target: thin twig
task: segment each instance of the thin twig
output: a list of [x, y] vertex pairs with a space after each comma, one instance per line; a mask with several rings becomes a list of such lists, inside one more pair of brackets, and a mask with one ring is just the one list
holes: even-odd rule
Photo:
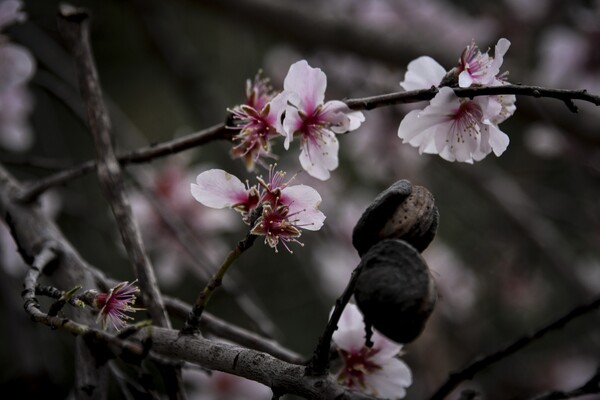
[[118, 224], [122, 239], [136, 272], [148, 312], [158, 326], [170, 326], [152, 268], [145, 253], [138, 229], [133, 219], [130, 205], [125, 195], [123, 179], [119, 165], [114, 152], [110, 132], [110, 124], [108, 115], [105, 108], [89, 41], [89, 16], [84, 10], [75, 8], [64, 4], [60, 9], [59, 27], [63, 37], [70, 47], [75, 60], [82, 96], [87, 108], [90, 129], [96, 146], [98, 176], [106, 196], [109, 201]]
[[184, 326], [181, 330], [181, 334], [186, 335], [194, 334], [198, 333], [200, 319], [205, 307], [214, 291], [221, 286], [224, 276], [228, 269], [241, 254], [251, 247], [254, 243], [257, 237], [255, 234], [248, 233], [246, 237], [238, 242], [234, 249], [230, 251], [226, 258], [211, 278], [205, 287], [199, 294]]
[[[269, 354], [282, 360], [294, 364], [302, 364], [305, 360], [302, 356], [282, 346], [273, 340], [262, 337], [245, 329], [223, 320], [205, 311], [202, 315], [200, 322], [200, 326], [203, 332], [207, 332], [218, 337], [243, 346]], [[187, 318], [192, 309], [192, 306], [176, 298], [165, 296], [165, 303], [170, 313], [183, 319]]]
[[[122, 166], [147, 162], [154, 159], [177, 153], [217, 140], [229, 139], [231, 136], [231, 131], [226, 129], [224, 124], [218, 124], [213, 126], [185, 136], [158, 144], [154, 144], [128, 152], [117, 157], [118, 161]], [[21, 202], [29, 202], [34, 200], [45, 191], [52, 187], [58, 186], [85, 175], [93, 171], [96, 167], [96, 163], [92, 159], [81, 164], [46, 177], [26, 188], [20, 196]]]
[[[139, 230], [134, 220], [130, 204], [126, 195], [120, 165], [113, 149], [109, 117], [105, 106], [89, 39], [89, 14], [84, 10], [63, 3], [59, 8], [59, 31], [70, 49], [75, 62], [81, 94], [87, 110], [89, 125], [95, 144], [98, 176], [105, 195], [109, 202], [120, 232], [123, 243], [134, 269], [141, 288], [141, 295], [150, 316], [158, 326], [169, 328], [171, 326], [153, 270], [145, 251]], [[171, 399], [186, 399], [181, 376], [181, 369], [158, 365]]]
[[[518, 95], [529, 96], [539, 98], [552, 98], [567, 102], [574, 100], [579, 100], [589, 102], [597, 106], [600, 105], [600, 96], [590, 94], [585, 90], [578, 90], [558, 89], [512, 84], [499, 86], [485, 87], [453, 88], [454, 93], [459, 97], [463, 97], [472, 98], [477, 96], [494, 95]], [[363, 98], [345, 100], [345, 103], [351, 108], [357, 110], [369, 110], [385, 106], [400, 104], [412, 103], [420, 101], [431, 100], [438, 92], [438, 88], [432, 87], [427, 89], [399, 92]], [[569, 109], [576, 112], [570, 104]]]
[[[162, 221], [168, 228], [174, 237], [188, 255], [188, 261], [192, 263], [195, 267], [192, 272], [200, 274], [201, 279], [206, 281], [210, 280], [214, 267], [205, 264], [200, 261], [203, 257], [198, 257], [198, 253], [202, 250], [203, 244], [202, 242], [190, 227], [185, 220], [168, 209], [168, 208], [160, 198], [154, 195], [146, 188], [133, 176], [130, 173], [128, 176], [135, 186], [144, 196], [157, 212]], [[229, 279], [223, 282], [223, 288], [229, 293], [240, 308], [251, 320], [254, 328], [265, 335], [273, 337], [278, 330], [274, 323], [256, 303], [254, 299], [247, 294], [248, 288], [244, 286], [238, 276], [231, 271], [229, 274]]]
[[478, 373], [491, 365], [496, 363], [513, 354], [535, 341], [543, 337], [548, 333], [562, 328], [569, 323], [579, 317], [587, 314], [595, 310], [600, 307], [600, 296], [589, 303], [574, 308], [564, 315], [532, 334], [524, 336], [500, 350], [480, 358], [459, 371], [451, 374], [448, 379], [430, 398], [430, 400], [441, 400], [447, 396], [461, 383], [466, 380], [471, 379]]
[[333, 334], [338, 327], [337, 325], [344, 309], [352, 296], [359, 276], [362, 270], [362, 266], [360, 263], [353, 271], [350, 279], [344, 291], [336, 301], [334, 308], [324, 331], [320, 337], [311, 359], [306, 366], [305, 374], [309, 376], [319, 376], [327, 374], [329, 367], [329, 360], [331, 348], [331, 342]]
[[[183, 137], [156, 145], [147, 146], [118, 157], [118, 161], [123, 165], [146, 162], [168, 155], [173, 154], [217, 140], [232, 138], [231, 130], [227, 130], [225, 124], [219, 124], [214, 126]], [[577, 100], [586, 101], [600, 106], [600, 96], [590, 94], [583, 90], [556, 89], [521, 85], [504, 85], [491, 87], [453, 88], [456, 95], [460, 97], [471, 97], [487, 95], [513, 94], [518, 95], [559, 99], [567, 103]], [[433, 87], [428, 89], [392, 93], [369, 97], [343, 100], [349, 107], [356, 110], [371, 110], [380, 107], [431, 100], [438, 92], [438, 88]], [[33, 184], [25, 190], [21, 196], [23, 202], [32, 201], [49, 188], [67, 183], [92, 171], [95, 165], [93, 161], [87, 161], [79, 165], [47, 177]]]

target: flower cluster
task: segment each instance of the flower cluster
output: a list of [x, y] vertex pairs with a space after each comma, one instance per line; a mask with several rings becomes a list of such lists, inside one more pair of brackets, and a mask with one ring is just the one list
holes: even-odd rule
[[234, 138], [238, 143], [231, 152], [234, 157], [243, 159], [249, 171], [253, 170], [260, 157], [272, 156], [270, 140], [280, 136], [285, 137], [284, 146], [288, 150], [295, 136], [300, 138], [301, 153], [299, 159], [304, 170], [317, 179], [326, 180], [330, 177], [330, 171], [337, 169], [339, 143], [335, 135], [358, 129], [364, 120], [362, 112], [350, 110], [346, 104], [340, 101], [324, 101], [327, 79], [325, 74], [321, 69], [311, 67], [304, 59], [291, 65], [284, 82], [284, 90], [275, 96], [265, 80], [258, 77], [252, 82], [248, 82], [246, 92], [247, 98], [246, 103], [231, 110], [235, 123], [233, 128], [241, 130]]
[[252, 186], [243, 183], [236, 177], [220, 169], [212, 169], [197, 175], [196, 184], [191, 184], [191, 193], [197, 201], [208, 207], [215, 208], [231, 208], [241, 213], [245, 223], [252, 225], [251, 234], [265, 236], [265, 242], [277, 251], [277, 247], [280, 241], [287, 250], [291, 252], [286, 242], [302, 243], [297, 240], [301, 235], [300, 228], [315, 231], [322, 227], [325, 216], [318, 208], [321, 202], [321, 198], [317, 191], [311, 187], [304, 185], [289, 185], [292, 180], [284, 181], [285, 173], [280, 171], [276, 172], [271, 166], [268, 182], [257, 176], [258, 184]]
[[[21, 46], [10, 42], [7, 37], [0, 34], [0, 146], [13, 151], [23, 151], [30, 147], [33, 138], [27, 120], [32, 107], [32, 101], [25, 85], [33, 75], [35, 70], [35, 63], [34, 59], [28, 50]], [[7, 0], [0, 3], [0, 31], [11, 24], [25, 21], [26, 15], [21, 10], [23, 3], [19, 0]]]
[[109, 325], [117, 331], [126, 326], [126, 320], [130, 320], [134, 318], [124, 313], [141, 310], [133, 307], [139, 290], [135, 285], [135, 281], [130, 283], [126, 281], [118, 284], [106, 293], [98, 293], [93, 300], [93, 306], [100, 310], [97, 319], [105, 330]]
[[[471, 163], [481, 160], [492, 152], [498, 157], [505, 151], [509, 143], [509, 137], [497, 127], [514, 113], [516, 97], [512, 95], [482, 96], [473, 99], [459, 98], [450, 87], [443, 86], [425, 109], [410, 111], [400, 124], [398, 135], [404, 142], [419, 148], [420, 153], [438, 154], [446, 160]], [[432, 86], [438, 86], [449, 77], [457, 78], [459, 87], [482, 86], [497, 86], [506, 84], [505, 74], [499, 74], [503, 58], [511, 43], [507, 39], [501, 38], [495, 47], [494, 57], [480, 51], [474, 43], [466, 47], [459, 60], [459, 65], [447, 74], [443, 67], [432, 58], [425, 56], [416, 59], [409, 63], [405, 78], [400, 85], [406, 90], [426, 89]]]
[[406, 388], [412, 384], [412, 373], [406, 364], [397, 358], [403, 346], [388, 339], [376, 331], [373, 332], [372, 340], [373, 346], [368, 348], [365, 344], [365, 327], [362, 315], [357, 306], [350, 303], [345, 308], [338, 323], [338, 328], [333, 335], [333, 340], [337, 347], [343, 364], [336, 376], [338, 381], [345, 386], [362, 391], [370, 395], [393, 399], [403, 398], [406, 393]]

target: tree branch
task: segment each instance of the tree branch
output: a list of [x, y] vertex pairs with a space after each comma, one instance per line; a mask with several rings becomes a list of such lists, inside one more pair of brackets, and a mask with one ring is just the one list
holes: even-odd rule
[[500, 350], [483, 357], [457, 372], [451, 373], [448, 379], [430, 398], [430, 400], [441, 400], [451, 393], [460, 383], [466, 380], [471, 379], [478, 373], [491, 365], [496, 363], [513, 354], [535, 341], [543, 337], [548, 333], [562, 328], [572, 321], [579, 317], [589, 313], [600, 307], [600, 297], [598, 297], [587, 304], [582, 305], [574, 308], [564, 315], [542, 328], [532, 334], [524, 336]]
[[[529, 96], [539, 98], [552, 98], [557, 99], [569, 104], [569, 109], [574, 112], [578, 112], [571, 107], [572, 100], [579, 100], [589, 102], [597, 106], [600, 106], [600, 96], [590, 94], [585, 90], [572, 90], [547, 88], [536, 86], [529, 86], [513, 84], [499, 86], [459, 88], [459, 87], [452, 88], [454, 92], [458, 97], [471, 98], [478, 96], [493, 95], [516, 95]], [[356, 99], [349, 99], [344, 101], [351, 109], [360, 110], [370, 110], [381, 107], [399, 104], [416, 103], [414, 102], [430, 100], [438, 93], [438, 88], [434, 87], [427, 89], [399, 92], [375, 96]]]
[[[102, 188], [115, 216], [124, 246], [134, 267], [141, 289], [141, 294], [148, 312], [157, 325], [168, 328], [171, 326], [153, 270], [145, 251], [139, 230], [133, 217], [130, 205], [125, 193], [123, 178], [118, 160], [115, 155], [110, 134], [110, 121], [105, 107], [89, 40], [89, 16], [85, 10], [64, 4], [59, 7], [59, 30], [74, 58], [81, 94], [87, 109], [89, 125], [95, 143], [98, 175]], [[158, 364], [171, 399], [186, 399], [180, 369]]]

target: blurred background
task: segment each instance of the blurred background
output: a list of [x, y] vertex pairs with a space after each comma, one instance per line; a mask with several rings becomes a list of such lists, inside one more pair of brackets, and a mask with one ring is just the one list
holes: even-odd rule
[[[385, 107], [365, 112], [366, 121], [358, 130], [340, 137], [340, 166], [325, 183], [300, 172], [297, 141], [286, 153], [280, 141], [275, 144], [279, 168], [298, 174], [295, 181], [316, 187], [324, 200], [321, 207], [327, 218], [323, 230], [302, 234], [304, 246], [276, 252], [259, 241], [233, 267], [228, 290], [219, 291], [208, 307], [214, 314], [252, 330], [271, 335], [287, 347], [308, 357], [312, 352], [336, 297], [340, 294], [359, 258], [351, 245], [350, 232], [366, 206], [382, 190], [401, 178], [431, 190], [441, 215], [438, 236], [424, 254], [439, 288], [440, 299], [423, 335], [405, 347], [404, 359], [415, 376], [406, 398], [423, 398], [434, 392], [453, 371], [541, 327], [600, 293], [600, 108], [578, 102], [579, 114], [573, 114], [558, 100], [518, 97], [516, 114], [500, 126], [512, 142], [500, 159], [492, 155], [472, 166], [447, 162], [435, 155], [422, 155], [396, 137], [402, 116], [418, 105]], [[600, 2], [545, 0], [460, 1], [316, 0], [171, 0], [94, 0], [73, 2], [89, 8], [93, 14], [91, 39], [119, 150], [123, 151], [179, 137], [226, 121], [228, 108], [245, 102], [245, 83], [260, 70], [279, 91], [290, 64], [303, 59], [328, 74], [327, 100], [361, 97], [399, 91], [408, 62], [421, 55], [432, 56], [448, 70], [455, 66], [463, 48], [475, 40], [483, 52], [503, 36], [512, 42], [501, 71], [510, 70], [509, 82], [600, 92]], [[201, 171], [217, 167], [254, 181], [240, 160], [230, 159], [231, 143], [222, 140], [149, 163], [129, 167], [131, 198], [163, 291], [192, 303], [207, 274], [245, 234], [246, 227], [234, 211], [204, 208], [189, 195], [189, 185]], [[23, 6], [28, 19], [3, 28], [1, 41], [27, 49], [35, 61], [35, 71], [22, 90], [16, 136], [0, 138], [0, 161], [25, 183], [94, 157], [93, 143], [87, 130], [72, 63], [61, 42], [56, 27], [57, 0], [29, 1]], [[73, 376], [72, 337], [26, 320], [19, 293], [25, 269], [6, 230], [0, 225], [1, 316], [5, 322], [0, 338], [0, 381], [3, 389], [55, 399], [70, 397]], [[600, 328], [598, 311], [585, 316], [477, 375], [453, 393], [455, 399], [463, 388], [476, 390], [489, 399], [528, 399], [552, 390], [569, 390], [584, 384], [594, 373], [600, 361]], [[132, 280], [134, 275], [119, 241], [116, 228], [95, 176], [91, 174], [49, 191], [44, 197], [45, 207], [85, 259], [117, 280]], [[204, 386], [192, 398], [220, 398]]]

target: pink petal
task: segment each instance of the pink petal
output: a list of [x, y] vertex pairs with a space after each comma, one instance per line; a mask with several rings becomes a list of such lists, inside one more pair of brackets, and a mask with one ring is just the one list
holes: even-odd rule
[[511, 42], [505, 38], [501, 38], [496, 44], [494, 54], [494, 58], [491, 65], [490, 72], [494, 77], [499, 73], [501, 65], [503, 64], [503, 59], [511, 44]]
[[312, 114], [316, 107], [323, 103], [327, 82], [326, 74], [321, 69], [310, 67], [306, 60], [302, 60], [292, 64], [284, 81], [284, 90], [299, 94], [300, 104], [295, 104], [301, 110], [307, 114]]
[[287, 102], [289, 97], [289, 93], [282, 92], [275, 96], [269, 103], [269, 113], [267, 118], [272, 127], [274, 127], [279, 134], [286, 136], [281, 120], [281, 118], [287, 107]]
[[386, 361], [397, 356], [401, 350], [403, 346], [389, 339], [377, 331], [374, 330], [372, 338], [373, 343], [373, 348], [379, 350], [379, 351], [370, 358], [376, 362], [381, 363]]
[[284, 188], [281, 193], [281, 202], [289, 207], [289, 215], [294, 214], [292, 218], [297, 226], [307, 230], [315, 231], [321, 228], [326, 217], [318, 208], [322, 200], [318, 192], [312, 187], [305, 185], [295, 185]]
[[339, 142], [332, 132], [324, 130], [318, 139], [310, 138], [304, 140], [299, 159], [304, 170], [310, 175], [318, 179], [323, 180], [329, 179], [330, 175], [329, 171], [335, 170], [338, 165], [338, 158]]
[[459, 75], [459, 86], [465, 88], [470, 87], [474, 81], [471, 75], [468, 70], [463, 70]]
[[407, 365], [402, 361], [395, 358], [390, 358], [385, 365], [381, 365], [381, 369], [365, 375], [365, 384], [372, 389], [373, 394], [379, 397], [391, 399], [399, 399], [405, 397], [406, 393], [405, 389], [412, 384], [412, 373]]
[[208, 207], [215, 208], [222, 208], [231, 207], [237, 204], [243, 203], [248, 200], [248, 192], [245, 186], [237, 177], [219, 169], [211, 169], [198, 175], [196, 179], [197, 184], [191, 184], [191, 192], [194, 198], [199, 202]]
[[332, 124], [331, 129], [336, 133], [343, 133], [352, 131], [358, 128], [364, 122], [365, 118], [362, 112], [358, 111], [353, 111], [343, 102], [335, 100], [334, 101], [330, 101], [324, 104], [321, 114], [322, 121]]
[[428, 56], [422, 56], [412, 61], [408, 64], [407, 71], [405, 75], [405, 79], [400, 84], [404, 89], [408, 91], [412, 90], [427, 89], [433, 86], [438, 86], [446, 73], [445, 69], [436, 61], [432, 58]]
[[348, 303], [345, 308], [338, 323], [338, 329], [333, 334], [333, 340], [340, 349], [350, 352], [359, 350], [365, 345], [365, 334], [363, 317], [356, 304]]
[[[297, 108], [293, 106], [288, 105], [285, 112], [285, 116], [282, 127], [283, 127], [283, 135], [285, 136], [284, 147], [288, 151], [290, 144], [293, 139], [295, 133], [300, 130], [303, 124], [303, 120]], [[295, 94], [291, 94], [288, 98], [293, 98]]]

